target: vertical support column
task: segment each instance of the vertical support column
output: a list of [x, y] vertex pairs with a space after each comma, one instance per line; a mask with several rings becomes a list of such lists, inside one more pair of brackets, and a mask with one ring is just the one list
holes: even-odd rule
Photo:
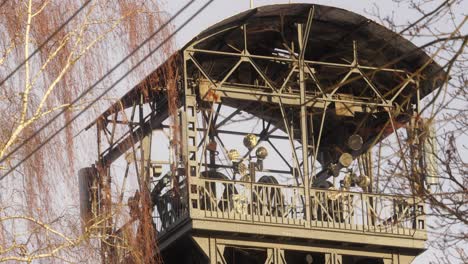
[[142, 179], [142, 187], [146, 187], [145, 191], [146, 190], [150, 191], [150, 178], [149, 171], [150, 173], [151, 152], [151, 134], [150, 134], [146, 136], [141, 140], [141, 157], [143, 157], [141, 163], [141, 167], [140, 171]]
[[[146, 166], [146, 157], [145, 148], [146, 148], [145, 144], [147, 144], [146, 140], [141, 136], [138, 137], [138, 138], [140, 145], [140, 157], [141, 159], [139, 163], [140, 163], [140, 170], [139, 168], [140, 174], [140, 180], [139, 178], [140, 186], [140, 193], [145, 188], [144, 190], [147, 190], [146, 184], [147, 184]], [[140, 100], [138, 105], [139, 123], [140, 127], [143, 127], [144, 123], [143, 102], [143, 95], [140, 95]]]
[[[140, 199], [139, 203], [141, 207], [141, 212], [138, 216], [139, 224], [140, 225], [136, 233], [143, 245], [151, 245], [151, 247], [145, 247], [141, 250], [146, 263], [155, 253], [154, 247], [156, 230], [154, 228], [154, 224], [152, 216], [152, 210], [150, 178], [151, 151], [152, 129], [147, 136], [139, 135], [138, 139], [140, 146], [140, 167], [139, 171], [140, 181], [139, 179], [140, 187]], [[139, 104], [139, 121], [140, 127], [144, 127], [145, 123], [144, 106], [144, 98], [141, 94]], [[115, 251], [121, 250], [116, 246]], [[115, 263], [113, 260], [108, 263]]]
[[98, 202], [97, 215], [103, 219], [105, 219], [99, 227], [100, 232], [102, 237], [100, 242], [101, 244], [100, 252], [101, 256], [101, 263], [111, 263], [114, 261], [113, 254], [113, 250], [111, 246], [113, 243], [111, 240], [111, 236], [113, 220], [111, 216], [112, 205], [111, 198], [111, 187], [110, 189], [111, 181], [109, 167], [107, 164], [104, 164], [101, 154], [102, 148], [101, 144], [102, 136], [101, 134], [104, 128], [103, 120], [99, 120], [97, 123], [97, 148], [99, 156], [99, 159], [97, 163], [98, 183]]
[[[374, 191], [374, 187], [373, 189], [374, 184], [374, 180], [373, 165], [372, 153], [373, 149], [373, 145], [372, 145], [367, 152], [366, 159], [367, 168], [369, 179], [370, 177], [370, 183], [367, 190], [369, 193], [373, 193]], [[377, 176], [378, 178], [378, 175]]]
[[[301, 107], [300, 116], [301, 134], [302, 150], [303, 172], [303, 180], [305, 200], [305, 211], [306, 227], [310, 227], [310, 220], [311, 222], [309, 203], [310, 205], [310, 200], [309, 189], [310, 185], [309, 181], [310, 177], [309, 173], [308, 144], [308, 132], [307, 117], [306, 94], [306, 90], [304, 70], [304, 60], [302, 56], [299, 59], [299, 70], [300, 92], [300, 101]], [[303, 35], [302, 24], [298, 24], [297, 28], [298, 30], [298, 35], [299, 51], [303, 54]]]
[[[426, 155], [422, 155], [425, 151], [424, 149], [426, 144], [428, 144], [427, 137], [434, 145], [436, 141], [430, 137], [435, 137], [434, 131], [431, 131], [432, 126], [428, 127], [424, 124], [423, 120], [418, 120], [418, 122], [422, 127], [419, 128], [421, 133], [418, 133], [418, 138], [421, 134], [426, 133], [426, 140], [419, 138], [419, 163], [420, 169], [418, 170], [420, 187], [422, 192], [424, 188], [428, 188], [429, 192], [431, 192], [431, 186], [429, 181], [428, 183], [428, 174], [424, 178], [422, 170], [423, 166], [428, 166], [427, 171], [430, 171], [432, 175], [430, 176], [434, 176], [437, 174], [436, 170], [437, 166], [435, 162], [429, 164], [425, 164], [423, 160], [427, 154]], [[425, 202], [418, 197], [415, 197], [415, 205], [416, 221], [415, 225], [417, 230], [426, 230], [425, 222], [426, 224]], [[417, 106], [416, 104], [417, 114], [418, 118], [421, 119], [421, 106], [420, 79], [418, 78], [416, 82], [417, 92]], [[434, 156], [436, 155], [434, 146], [433, 144], [430, 153], [435, 153], [428, 155]], [[423, 233], [423, 234], [427, 240], [427, 234]], [[436, 159], [433, 156], [432, 158], [434, 160]]]
[[209, 246], [210, 264], [218, 264], [217, 261], [217, 250], [216, 239], [211, 237], [209, 239]]
[[[149, 195], [149, 192], [151, 192], [150, 179], [151, 149], [152, 135], [152, 130], [148, 135], [141, 137], [140, 135], [138, 139], [140, 143], [140, 155], [141, 159], [139, 163], [140, 167], [139, 172], [140, 179], [139, 180], [140, 185], [140, 189], [141, 194]], [[144, 99], [142, 94], [138, 106], [139, 110], [139, 122], [141, 128], [145, 125], [144, 110], [143, 111]]]
[[267, 256], [266, 260], [264, 264], [274, 264], [274, 249], [270, 248], [268, 248], [267, 251]]
[[343, 264], [342, 259], [342, 255], [341, 255], [337, 253], [333, 252], [334, 253], [325, 254], [325, 264]]
[[112, 229], [113, 225], [112, 211], [111, 204], [112, 206], [111, 195], [111, 180], [109, 172], [109, 167], [105, 165], [100, 164], [98, 168], [100, 191], [101, 189], [100, 200], [100, 211], [99, 215], [104, 219], [102, 226], [101, 232], [102, 236], [101, 247], [101, 257], [102, 263], [115, 263], [114, 254], [114, 250], [112, 246], [114, 244], [111, 238]]
[[198, 208], [198, 200], [199, 198], [197, 185], [193, 186], [191, 185], [196, 183], [192, 179], [199, 176], [198, 173], [197, 146], [197, 113], [196, 104], [197, 106], [196, 94], [193, 86], [189, 86], [187, 72], [187, 63], [189, 59], [189, 56], [185, 50], [183, 57], [184, 65], [184, 109], [182, 115], [182, 123], [181, 127], [182, 131], [183, 152], [182, 155], [185, 166], [185, 172], [187, 177], [189, 200], [189, 205], [190, 209], [194, 208]]
[[284, 250], [279, 248], [275, 248], [276, 256], [276, 260], [275, 264], [287, 264], [285, 259]]
[[275, 248], [277, 247], [273, 248], [267, 248], [267, 256], [266, 260], [264, 264], [287, 264], [285, 258], [284, 254], [284, 250], [280, 248]]
[[103, 124], [102, 119], [99, 119], [96, 123], [97, 142], [97, 151], [99, 158], [97, 159], [101, 160], [102, 159], [101, 154], [102, 153], [101, 146], [101, 132]]

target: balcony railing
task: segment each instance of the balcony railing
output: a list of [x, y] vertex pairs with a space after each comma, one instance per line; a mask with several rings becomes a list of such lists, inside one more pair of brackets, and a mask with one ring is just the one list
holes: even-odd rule
[[177, 192], [173, 189], [167, 191], [162, 195], [156, 199], [155, 210], [153, 214], [153, 221], [155, 225], [157, 231], [161, 234], [166, 232], [178, 223], [188, 217], [187, 194], [185, 186], [181, 186], [181, 188], [177, 188]]
[[400, 196], [332, 190], [317, 189], [313, 188], [309, 189], [308, 201], [306, 201], [304, 187], [291, 186], [214, 179], [190, 178], [190, 201], [185, 200], [185, 193], [176, 199], [169, 192], [165, 195], [178, 202], [173, 202], [162, 211], [157, 225], [162, 232], [166, 230], [183, 217], [188, 217], [186, 208], [190, 204], [190, 216], [195, 219], [220, 220], [231, 222], [256, 223], [301, 228], [346, 230], [350, 232], [369, 233], [383, 233], [409, 237], [414, 236], [415, 231], [425, 231], [424, 206], [417, 198]]

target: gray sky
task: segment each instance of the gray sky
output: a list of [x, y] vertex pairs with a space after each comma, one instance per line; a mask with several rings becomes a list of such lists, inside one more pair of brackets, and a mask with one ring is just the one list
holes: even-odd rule
[[[396, 4], [389, 0], [317, 0], [313, 1], [309, 0], [305, 0], [301, 1], [297, 0], [254, 0], [254, 7], [273, 4], [282, 4], [290, 2], [295, 3], [312, 3], [337, 7], [352, 11], [362, 15], [367, 16], [365, 10], [369, 11], [374, 8], [374, 5], [378, 4], [381, 14], [388, 15], [392, 15], [392, 11], [396, 10], [401, 11], [393, 14], [398, 21], [404, 21], [417, 14]], [[250, 4], [250, 0], [215, 0], [209, 7], [188, 26], [178, 34], [177, 43], [181, 46], [202, 31], [215, 23], [241, 12], [249, 9]], [[190, 6], [189, 10], [179, 17], [176, 24], [180, 24], [183, 21], [196, 10], [208, 1], [206, 0], [198, 0]], [[173, 14], [189, 0], [167, 0], [169, 12]]]

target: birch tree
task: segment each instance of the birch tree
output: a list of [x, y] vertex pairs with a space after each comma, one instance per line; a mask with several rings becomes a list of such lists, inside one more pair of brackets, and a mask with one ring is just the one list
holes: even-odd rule
[[[112, 82], [115, 75], [110, 75], [74, 105], [70, 103], [82, 92], [105, 75], [122, 58], [133, 50], [169, 18], [162, 8], [164, 4], [159, 1], [130, 0], [118, 1], [99, 0], [93, 1], [26, 0], [6, 0], [0, 6], [0, 161], [0, 176], [6, 176], [0, 182], [0, 262], [13, 261], [29, 263], [38, 260], [50, 262], [96, 262], [99, 258], [99, 235], [89, 232], [83, 234], [76, 204], [77, 200], [76, 159], [88, 151], [76, 145], [75, 138], [83, 124], [92, 120], [93, 114], [99, 112], [123, 92], [118, 87], [81, 119], [78, 127], [75, 123], [65, 127], [65, 132], [42, 147], [24, 162], [19, 162], [68, 121], [72, 119], [75, 113], [92, 101], [96, 93]], [[156, 65], [166, 58], [169, 49], [165, 49], [151, 58], [129, 77], [127, 85], [131, 85], [131, 80], [139, 80], [152, 69], [147, 65]], [[147, 52], [148, 48], [144, 47], [122, 66], [119, 72], [125, 72]], [[164, 40], [169, 34], [168, 28], [160, 33], [147, 45], [154, 45]], [[50, 123], [51, 118], [63, 111], [58, 119]], [[49, 126], [39, 132], [43, 125]], [[16, 169], [5, 175], [12, 168]], [[134, 245], [127, 245], [131, 250]]]

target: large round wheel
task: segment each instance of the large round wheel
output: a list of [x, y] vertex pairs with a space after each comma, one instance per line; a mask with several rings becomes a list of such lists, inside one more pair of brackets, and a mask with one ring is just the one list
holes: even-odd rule
[[[219, 210], [224, 212], [229, 211], [233, 209], [233, 205], [232, 196], [238, 194], [238, 192], [234, 184], [234, 182], [230, 183], [222, 182], [223, 183], [210, 182], [206, 182], [204, 187], [200, 188], [200, 209], [205, 210]], [[207, 179], [231, 180], [227, 176], [219, 172], [215, 171], [205, 171], [201, 173], [201, 177]], [[220, 195], [218, 195], [219, 191], [223, 193]], [[220, 185], [223, 186], [220, 191]]]
[[261, 215], [278, 216], [282, 216], [285, 210], [284, 197], [280, 187], [274, 186], [279, 184], [276, 178], [273, 176], [266, 175], [261, 177], [257, 182], [266, 185], [255, 185], [253, 192], [253, 196], [254, 212]]

